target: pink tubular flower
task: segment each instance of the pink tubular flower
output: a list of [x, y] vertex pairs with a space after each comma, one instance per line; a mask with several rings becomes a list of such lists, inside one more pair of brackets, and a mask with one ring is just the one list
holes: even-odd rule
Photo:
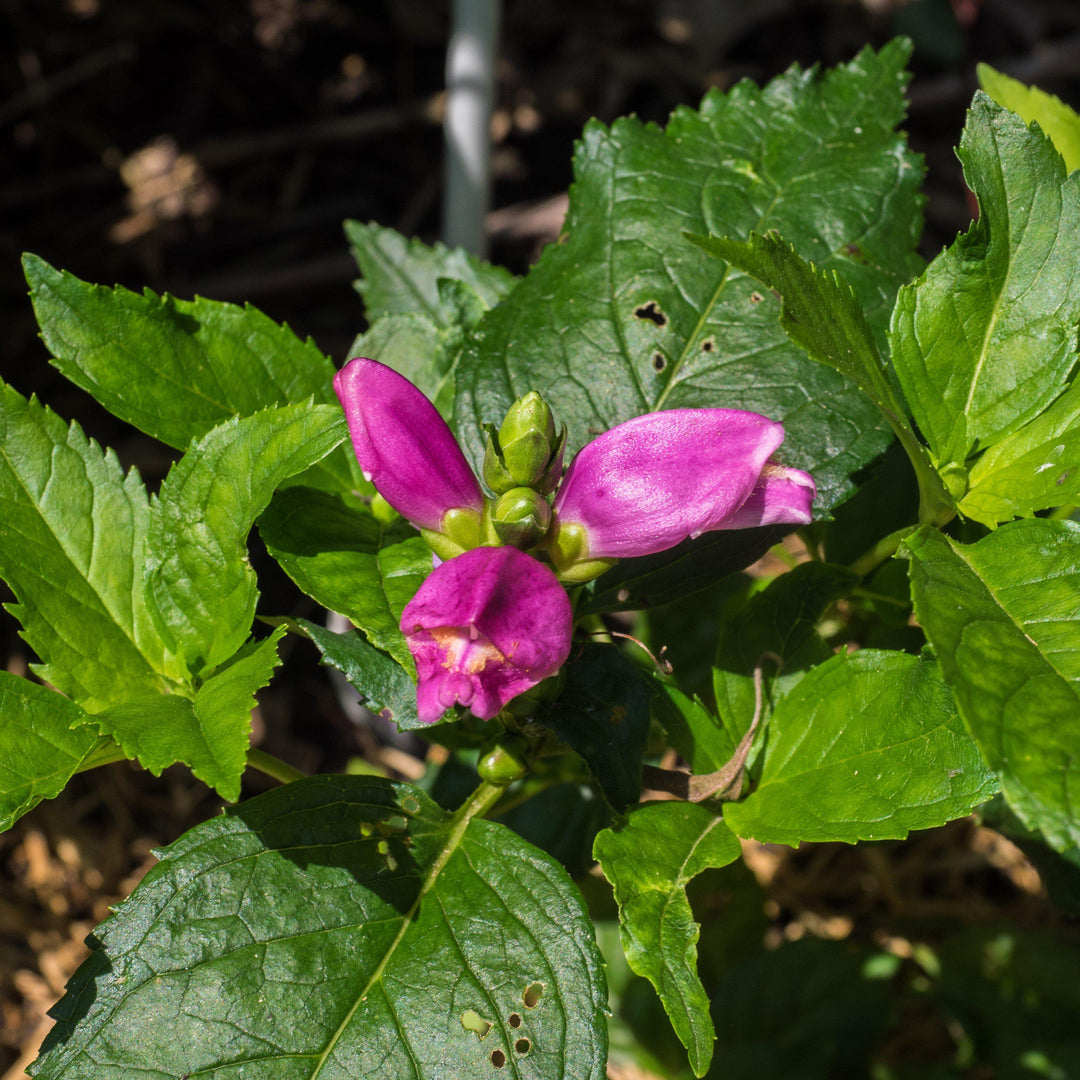
[[551, 571], [540, 562], [512, 547], [477, 547], [437, 567], [406, 606], [400, 624], [416, 663], [419, 677], [417, 697], [419, 719], [429, 723], [438, 719], [446, 709], [459, 702], [481, 719], [492, 719], [507, 702], [558, 671], [569, 656], [573, 617], [568, 596]]
[[335, 389], [344, 409], [357, 459], [366, 479], [373, 483], [382, 497], [404, 517], [422, 529], [440, 532], [447, 512], [459, 508], [479, 514], [483, 506], [483, 493], [455, 438], [433, 405], [412, 383], [391, 368], [370, 359], [356, 357], [341, 369], [334, 378]]
[[553, 503], [558, 530], [568, 533], [565, 541], [556, 536], [555, 547], [573, 555], [574, 560], [623, 558], [657, 553], [705, 532], [779, 523], [804, 524], [811, 520], [810, 506], [817, 489], [808, 473], [775, 465], [769, 459], [785, 438], [782, 425], [750, 411], [720, 409], [683, 409], [643, 415], [610, 429], [585, 446], [574, 459]]

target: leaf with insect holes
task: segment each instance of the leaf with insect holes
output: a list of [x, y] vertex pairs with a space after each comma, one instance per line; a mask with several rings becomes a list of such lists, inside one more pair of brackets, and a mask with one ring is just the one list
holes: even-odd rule
[[416, 1080], [489, 1080], [501, 1070], [522, 1080], [604, 1080], [607, 1050], [605, 978], [591, 922], [578, 890], [558, 863], [499, 824], [479, 819], [457, 821], [416, 788], [372, 777], [338, 776], [303, 779], [247, 801], [196, 827], [158, 854], [161, 860], [91, 938], [92, 955], [72, 978], [34, 1070], [39, 1080], [99, 1080], [106, 1076], [291, 1078], [410, 1077]]
[[540, 391], [569, 429], [569, 454], [601, 432], [642, 413], [677, 407], [737, 407], [762, 413], [785, 424], [782, 462], [809, 471], [818, 482], [817, 514], [827, 511], [851, 493], [850, 474], [882, 451], [892, 437], [876, 409], [841, 375], [808, 359], [779, 327], [777, 300], [755, 281], [702, 253], [682, 237], [685, 232], [745, 237], [776, 228], [802, 255], [849, 282], [879, 339], [898, 287], [921, 265], [914, 251], [921, 223], [918, 189], [922, 163], [893, 129], [903, 115], [908, 44], [895, 41], [878, 52], [866, 49], [853, 62], [822, 73], [793, 68], [761, 89], [749, 82], [707, 94], [699, 109], [677, 108], [664, 130], [631, 118], [587, 126], [574, 158], [575, 179], [562, 243], [548, 247], [528, 275], [469, 332], [458, 365], [454, 417], [459, 439], [477, 464], [484, 454], [483, 422], [498, 422], [514, 399], [533, 389]]

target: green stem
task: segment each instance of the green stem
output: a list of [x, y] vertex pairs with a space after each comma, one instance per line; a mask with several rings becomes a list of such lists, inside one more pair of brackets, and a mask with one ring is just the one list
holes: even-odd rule
[[591, 614], [580, 618], [581, 625], [594, 640], [601, 641], [611, 644], [613, 640], [605, 625], [601, 616], [597, 614]]
[[862, 577], [866, 576], [888, 559], [894, 555], [902, 541], [916, 531], [918, 525], [910, 525], [897, 530], [887, 535], [880, 540], [867, 552], [850, 565], [850, 569]]
[[925, 447], [919, 443], [907, 422], [891, 409], [883, 408], [883, 413], [903, 447], [916, 473], [919, 491], [919, 523], [941, 527], [956, 516], [955, 502], [931, 461]]
[[283, 784], [306, 778], [306, 774], [287, 763], [263, 751], [251, 747], [247, 753], [247, 765], [277, 780]]

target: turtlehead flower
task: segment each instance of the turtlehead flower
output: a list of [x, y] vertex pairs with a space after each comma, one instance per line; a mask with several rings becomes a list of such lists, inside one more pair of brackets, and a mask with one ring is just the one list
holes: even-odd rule
[[568, 596], [548, 567], [513, 547], [478, 547], [438, 566], [404, 609], [400, 624], [418, 668], [417, 706], [420, 719], [431, 723], [457, 702], [481, 719], [492, 719], [508, 701], [560, 670], [569, 655], [573, 616]]
[[[433, 721], [456, 701], [484, 720], [493, 717], [508, 701], [559, 670], [569, 654], [573, 612], [561, 582], [583, 582], [599, 575], [617, 559], [656, 553], [708, 531], [810, 521], [815, 484], [808, 474], [772, 461], [785, 436], [782, 425], [756, 413], [723, 409], [672, 410], [637, 417], [604, 433], [580, 450], [560, 484], [565, 430], [557, 435], [549, 408], [535, 392], [518, 401], [497, 433], [490, 426], [485, 475], [497, 498], [488, 500], [449, 428], [423, 394], [404, 377], [376, 361], [360, 358], [351, 361], [334, 377], [359, 464], [385, 501], [416, 526], [442, 561], [406, 607], [400, 624], [418, 668], [418, 710], [422, 720]], [[549, 558], [560, 578], [542, 561]]]
[[590, 562], [658, 553], [705, 532], [780, 523], [805, 524], [811, 520], [811, 504], [817, 490], [809, 474], [770, 462], [785, 437], [782, 425], [754, 412], [723, 409], [682, 409], [643, 415], [610, 429], [585, 446], [574, 459], [556, 495], [553, 508], [556, 525], [551, 544], [555, 563], [561, 567]]

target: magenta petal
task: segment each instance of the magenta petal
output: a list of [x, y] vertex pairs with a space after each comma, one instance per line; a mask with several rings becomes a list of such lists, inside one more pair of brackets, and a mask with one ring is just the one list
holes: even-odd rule
[[456, 702], [464, 705], [482, 719], [492, 719], [507, 702], [559, 670], [569, 655], [573, 617], [568, 596], [550, 569], [537, 560], [512, 547], [477, 547], [436, 567], [403, 611], [400, 625], [416, 663], [419, 678], [417, 697], [419, 719], [431, 723]]
[[392, 369], [373, 360], [356, 357], [335, 375], [334, 386], [345, 412], [356, 455], [364, 475], [395, 510], [422, 529], [439, 530], [446, 510], [459, 507], [482, 510], [483, 496], [475, 476], [454, 437], [434, 406], [412, 383]]
[[809, 474], [798, 470], [767, 463], [750, 497], [720, 528], [725, 529], [738, 529], [777, 524], [807, 524], [812, 520], [811, 505], [816, 494], [816, 484]]
[[767, 460], [785, 438], [782, 425], [754, 412], [720, 409], [684, 409], [643, 415], [605, 432], [582, 449], [572, 463], [555, 500], [554, 509], [560, 523], [582, 525], [588, 535], [588, 558], [632, 557], [663, 551], [689, 537], [724, 527], [752, 493]]

